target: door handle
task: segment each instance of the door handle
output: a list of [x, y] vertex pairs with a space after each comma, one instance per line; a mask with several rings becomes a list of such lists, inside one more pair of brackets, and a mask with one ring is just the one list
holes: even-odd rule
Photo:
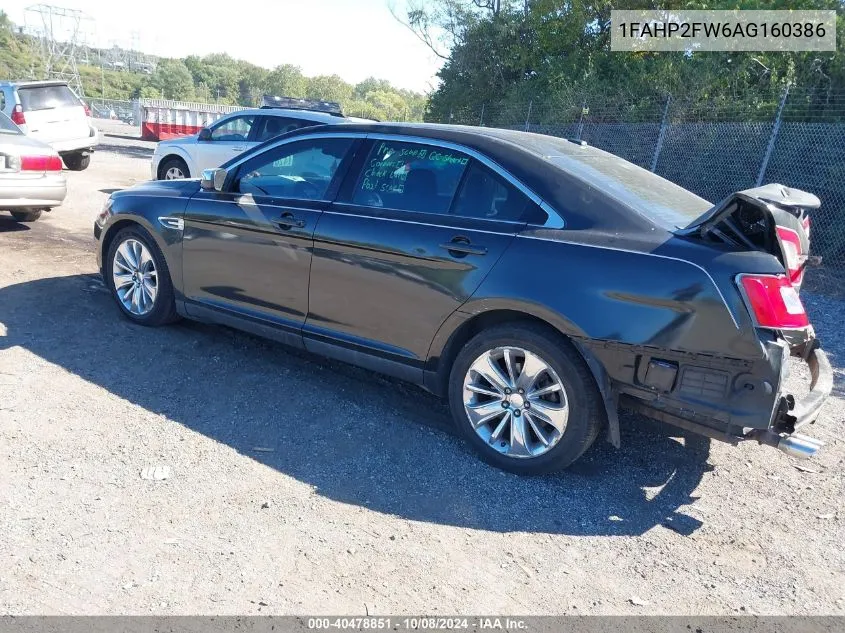
[[487, 255], [487, 248], [482, 246], [473, 246], [468, 238], [458, 236], [454, 238], [449, 242], [440, 245], [440, 248], [447, 250], [452, 255], [455, 257], [463, 257], [467, 255]]
[[237, 152], [241, 152], [245, 151], [245, 147], [234, 147], [233, 146], [232, 151]]
[[275, 222], [282, 230], [289, 230], [292, 228], [304, 228], [306, 224], [304, 220], [296, 218], [292, 213], [287, 212], [281, 215], [281, 217]]

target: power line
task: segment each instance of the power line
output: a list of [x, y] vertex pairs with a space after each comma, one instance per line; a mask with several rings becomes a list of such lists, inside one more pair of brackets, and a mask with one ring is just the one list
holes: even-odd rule
[[93, 38], [95, 23], [93, 19], [82, 11], [44, 4], [37, 4], [26, 8], [24, 13], [26, 32], [30, 35], [38, 56], [42, 61], [44, 78], [65, 80], [71, 89], [81, 98], [84, 94], [78, 65], [89, 63], [90, 42]]

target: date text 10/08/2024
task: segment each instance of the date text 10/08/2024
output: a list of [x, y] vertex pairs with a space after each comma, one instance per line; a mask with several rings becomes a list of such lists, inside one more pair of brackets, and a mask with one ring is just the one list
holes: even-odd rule
[[503, 630], [511, 631], [527, 629], [525, 621], [517, 618], [501, 617], [478, 617], [468, 618], [458, 617], [454, 618], [442, 617], [407, 617], [397, 618], [369, 617], [333, 617], [308, 618], [307, 625], [309, 629], [320, 630], [408, 630]]

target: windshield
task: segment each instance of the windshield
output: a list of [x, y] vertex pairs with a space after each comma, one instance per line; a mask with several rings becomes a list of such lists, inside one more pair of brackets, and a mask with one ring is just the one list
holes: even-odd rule
[[81, 106], [80, 101], [66, 85], [60, 84], [56, 85], [45, 85], [22, 87], [18, 89], [19, 95], [23, 111], [31, 111], [53, 109], [61, 107], [66, 107]]
[[19, 135], [23, 132], [10, 120], [8, 116], [0, 112], [0, 134], [4, 134]]

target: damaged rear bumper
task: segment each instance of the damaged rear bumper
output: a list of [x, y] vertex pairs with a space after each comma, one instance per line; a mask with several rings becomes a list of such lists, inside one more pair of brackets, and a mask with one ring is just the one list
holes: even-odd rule
[[824, 443], [795, 431], [816, 421], [825, 402], [832, 390], [833, 380], [833, 370], [825, 352], [818, 347], [817, 341], [813, 340], [809, 353], [805, 358], [811, 373], [810, 392], [798, 400], [792, 394], [783, 394], [779, 400], [771, 427], [766, 430], [754, 430], [747, 437], [769, 446], [773, 446], [786, 453], [799, 458], [810, 458]]
[[[820, 348], [810, 329], [800, 335], [801, 341], [776, 339], [766, 344], [768, 364], [761, 367], [738, 369], [730, 382], [739, 387], [718, 401], [711, 398], [701, 398], [694, 402], [679, 399], [684, 390], [677, 387], [677, 381], [658, 397], [644, 398], [647, 393], [641, 388], [622, 388], [619, 405], [691, 432], [735, 445], [742, 441], [754, 440], [797, 457], [806, 458], [816, 453], [823, 443], [796, 432], [815, 421], [832, 390], [833, 371], [826, 354]], [[803, 358], [810, 371], [810, 392], [799, 398], [785, 390], [790, 356]], [[682, 363], [678, 372], [682, 374], [687, 369]], [[694, 366], [696, 372], [701, 370], [701, 366]], [[646, 361], [638, 360], [635, 366]]]

